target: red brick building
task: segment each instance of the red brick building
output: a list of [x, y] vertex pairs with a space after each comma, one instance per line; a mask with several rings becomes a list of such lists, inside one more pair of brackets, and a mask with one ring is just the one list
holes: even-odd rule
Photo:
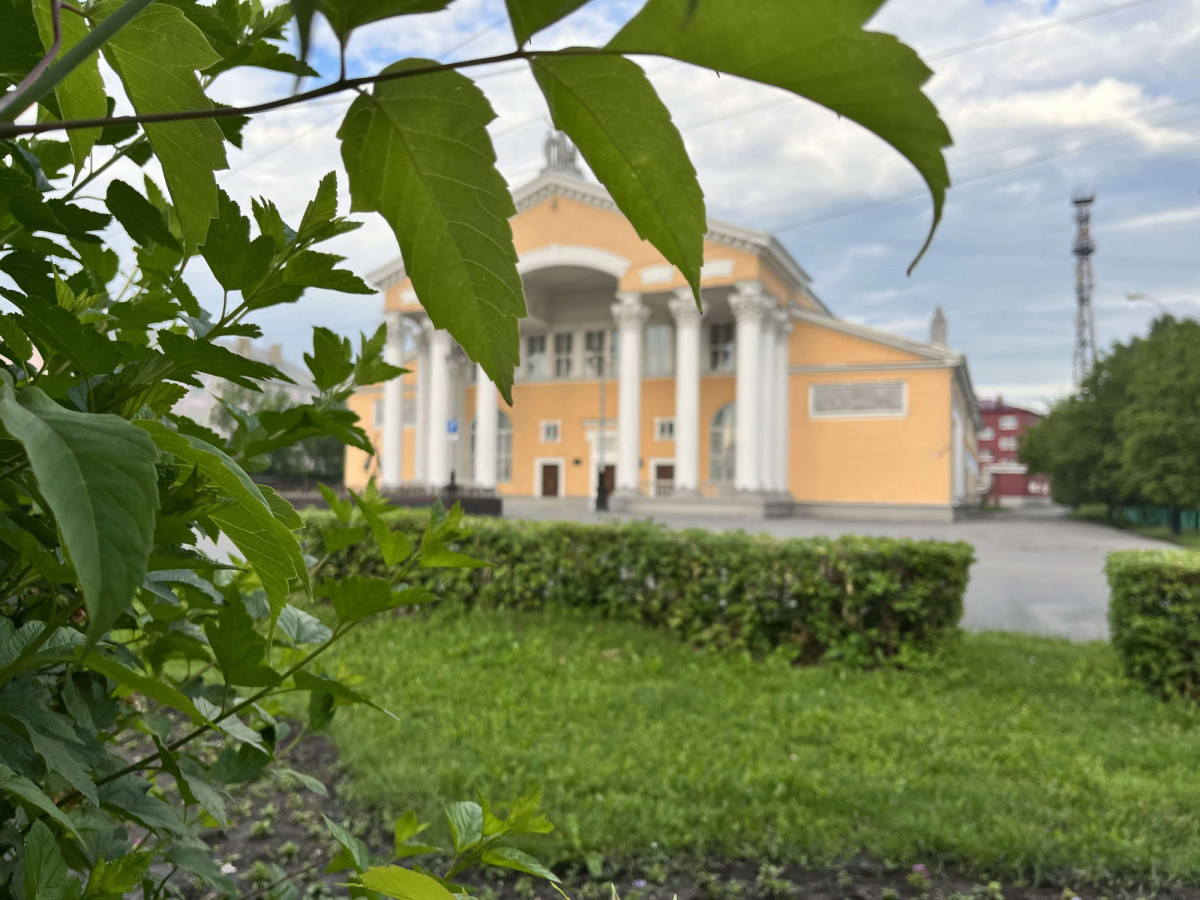
[[1043, 505], [1050, 503], [1050, 479], [1045, 475], [1028, 474], [1026, 466], [1019, 461], [1017, 452], [1021, 436], [1031, 427], [1042, 419], [1041, 415], [1026, 409], [1005, 404], [1001, 396], [994, 400], [980, 399], [979, 404], [983, 427], [978, 436], [980, 475], [981, 479], [980, 496], [985, 498], [988, 505], [1011, 507], [1029, 505]]

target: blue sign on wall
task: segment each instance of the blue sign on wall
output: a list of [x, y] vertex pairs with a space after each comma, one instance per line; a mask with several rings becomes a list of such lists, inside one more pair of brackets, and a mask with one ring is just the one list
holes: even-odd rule
[[458, 426], [458, 421], [455, 419], [450, 419], [447, 423], [447, 429], [449, 434], [457, 434], [459, 429]]

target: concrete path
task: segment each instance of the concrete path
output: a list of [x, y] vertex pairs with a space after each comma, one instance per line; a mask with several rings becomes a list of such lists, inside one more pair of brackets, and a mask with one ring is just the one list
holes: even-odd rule
[[[662, 518], [663, 523], [676, 528], [697, 527], [718, 530], [764, 531], [782, 537], [852, 534], [967, 541], [975, 547], [976, 557], [965, 602], [964, 627], [974, 630], [1011, 630], [1088, 640], [1106, 638], [1108, 589], [1103, 570], [1105, 556], [1110, 550], [1130, 548], [1170, 549], [1171, 545], [1099, 524], [1072, 520], [1059, 510], [995, 513], [950, 524], [854, 523], [799, 518], [759, 521], [705, 518]], [[505, 514], [511, 518], [560, 519], [599, 522], [597, 514], [579, 507], [552, 503], [505, 501]]]

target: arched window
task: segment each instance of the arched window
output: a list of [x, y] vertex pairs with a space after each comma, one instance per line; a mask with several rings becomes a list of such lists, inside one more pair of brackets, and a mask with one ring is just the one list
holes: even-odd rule
[[736, 404], [730, 403], [720, 409], [713, 418], [710, 430], [710, 462], [709, 481], [715, 484], [732, 484], [735, 476], [736, 460]]
[[[496, 483], [506, 483], [512, 481], [512, 425], [510, 417], [502, 410], [498, 410], [497, 444], [496, 463]], [[476, 438], [478, 421], [477, 416], [472, 422], [470, 431], [469, 454], [469, 470], [473, 478], [475, 469]]]

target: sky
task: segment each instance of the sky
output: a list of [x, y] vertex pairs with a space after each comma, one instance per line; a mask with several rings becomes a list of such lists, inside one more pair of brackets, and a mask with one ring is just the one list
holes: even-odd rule
[[[929, 252], [910, 277], [905, 273], [927, 230], [932, 207], [912, 166], [874, 135], [805, 100], [772, 89], [657, 58], [640, 60], [676, 119], [699, 174], [711, 217], [774, 233], [809, 273], [818, 296], [841, 318], [924, 340], [936, 306], [947, 313], [951, 345], [967, 355], [978, 394], [1038, 408], [1070, 391], [1074, 323], [1073, 192], [1094, 192], [1095, 316], [1100, 348], [1145, 330], [1158, 311], [1152, 303], [1127, 300], [1132, 291], [1153, 297], [1177, 315], [1200, 315], [1200, 0], [940, 0], [889, 0], [868, 27], [897, 35], [926, 58], [935, 73], [926, 86], [955, 139], [948, 153], [952, 180], [943, 220]], [[218, 181], [239, 202], [263, 195], [276, 201], [286, 219], [296, 220], [323, 173], [341, 169], [336, 130], [350, 97], [338, 97], [255, 117]], [[346, 51], [350, 74], [367, 74], [408, 56], [450, 60], [491, 56], [514, 48], [501, 0], [458, 0], [443, 12], [377, 23], [355, 34]], [[490, 128], [502, 172], [514, 188], [537, 175], [549, 121], [541, 96], [522, 63], [470, 69], [499, 115]], [[287, 356], [298, 361], [318, 323], [348, 335], [379, 325], [382, 299], [314, 293], [297, 304], [260, 313], [265, 341], [282, 343]], [[535, 48], [603, 42], [639, 7], [628, 0], [595, 0], [534, 40]], [[364, 228], [332, 245], [362, 275], [399, 256], [393, 237], [378, 216], [366, 216]], [[210, 92], [216, 99], [238, 104], [280, 96], [294, 88], [291, 77], [241, 70], [217, 79]], [[336, 42], [326, 30], [317, 29], [313, 62], [323, 73], [336, 73]], [[216, 287], [200, 263], [188, 270], [201, 296], [216, 300]]]

